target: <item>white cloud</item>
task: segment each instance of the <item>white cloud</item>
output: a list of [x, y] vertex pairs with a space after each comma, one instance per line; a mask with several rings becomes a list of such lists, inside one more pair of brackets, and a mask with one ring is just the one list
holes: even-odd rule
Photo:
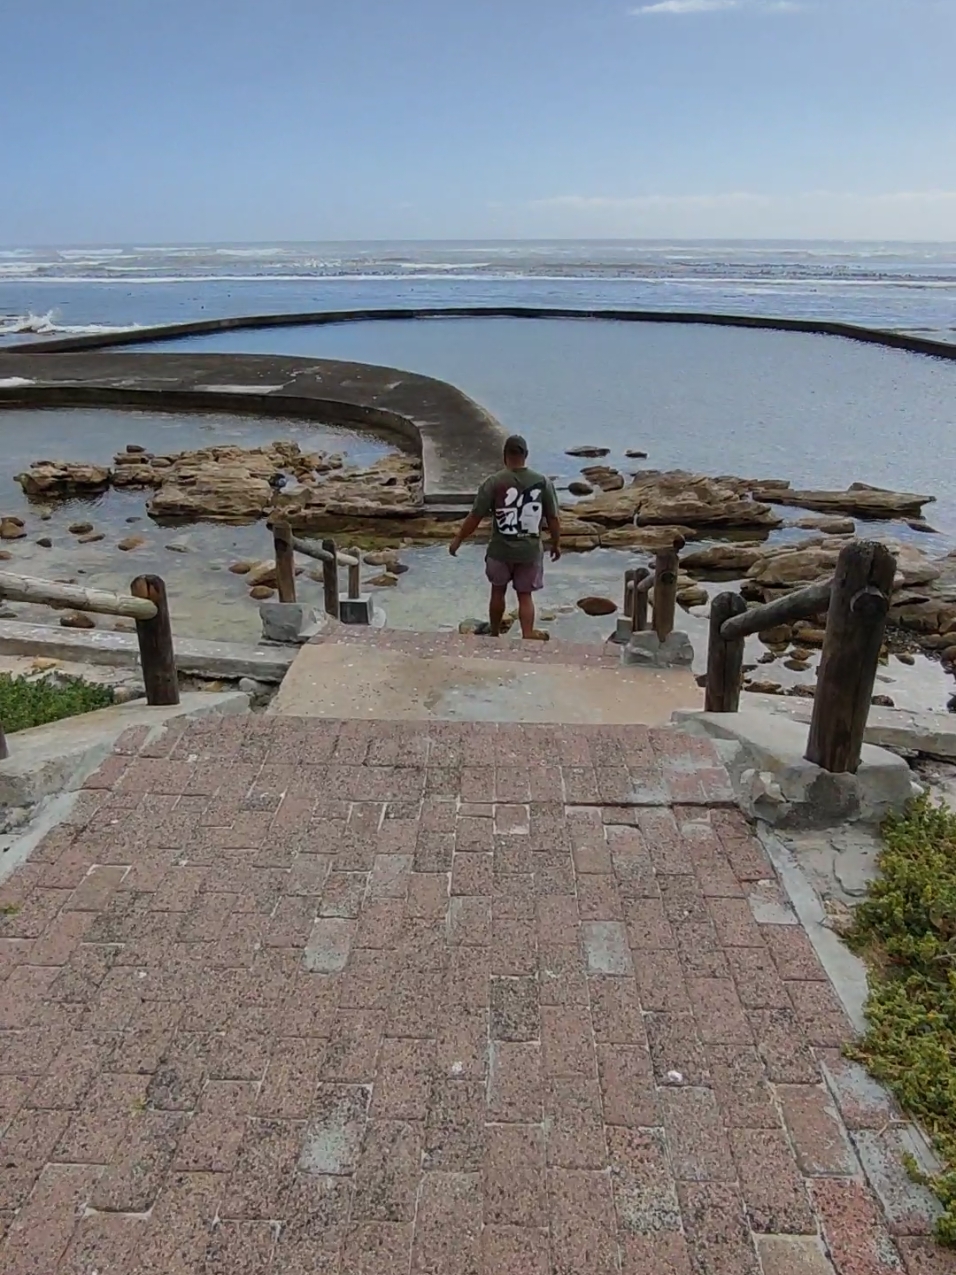
[[656, 0], [656, 2], [642, 5], [628, 10], [631, 16], [677, 15], [681, 16], [712, 12], [744, 9], [764, 13], [784, 13], [798, 11], [806, 6], [798, 0]]
[[956, 223], [956, 190], [934, 190], [867, 193], [821, 190], [782, 194], [743, 190], [724, 192], [622, 196], [567, 194], [530, 201], [521, 205], [500, 205], [495, 216], [502, 222], [502, 233], [551, 237], [724, 239], [728, 238], [953, 240]]

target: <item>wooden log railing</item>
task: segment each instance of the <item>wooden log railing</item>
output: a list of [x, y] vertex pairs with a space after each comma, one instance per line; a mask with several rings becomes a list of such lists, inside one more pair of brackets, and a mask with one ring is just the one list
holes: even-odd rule
[[[153, 575], [140, 576], [132, 581], [130, 596], [5, 572], [0, 572], [0, 598], [66, 609], [131, 618], [135, 621], [147, 701], [150, 706], [174, 706], [180, 702], [180, 696], [166, 589], [162, 579]], [[9, 754], [0, 723], [0, 759]]]
[[287, 522], [272, 523], [278, 593], [280, 602], [296, 602], [294, 554], [298, 553], [323, 563], [324, 604], [326, 612], [334, 618], [339, 619], [339, 594], [338, 567], [345, 566], [348, 570], [348, 597], [358, 599], [360, 592], [361, 550], [354, 546], [349, 553], [339, 553], [333, 540], [323, 540], [321, 546], [295, 536]]
[[896, 560], [886, 546], [877, 542], [853, 541], [840, 552], [833, 580], [805, 588], [768, 604], [749, 608], [738, 593], [724, 592], [712, 600], [705, 699], [705, 710], [724, 713], [739, 711], [745, 638], [750, 635], [827, 612], [826, 629], [805, 759], [832, 773], [855, 773], [861, 760], [864, 732], [874, 686], [896, 572]]
[[651, 603], [654, 631], [662, 643], [674, 629], [679, 568], [679, 551], [685, 544], [683, 537], [675, 537], [672, 546], [657, 552], [653, 568], [629, 568], [625, 573], [623, 614], [630, 617], [632, 632], [645, 631], [648, 627], [648, 604]]

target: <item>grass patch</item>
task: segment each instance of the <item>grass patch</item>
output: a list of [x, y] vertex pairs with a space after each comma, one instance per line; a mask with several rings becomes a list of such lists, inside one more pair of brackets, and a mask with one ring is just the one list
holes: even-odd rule
[[114, 700], [113, 688], [87, 683], [82, 678], [49, 675], [35, 680], [0, 673], [0, 722], [7, 734], [109, 706]]
[[930, 1136], [945, 1169], [937, 1178], [925, 1179], [908, 1163], [911, 1174], [932, 1188], [945, 1209], [937, 1228], [938, 1240], [956, 1248], [956, 814], [944, 806], [933, 806], [925, 796], [913, 804], [905, 815], [891, 818], [884, 827], [884, 847], [879, 860], [880, 874], [857, 911], [846, 941], [868, 961], [870, 991], [866, 1007], [868, 1027], [865, 1037], [847, 1051], [890, 1088], [904, 1108]]

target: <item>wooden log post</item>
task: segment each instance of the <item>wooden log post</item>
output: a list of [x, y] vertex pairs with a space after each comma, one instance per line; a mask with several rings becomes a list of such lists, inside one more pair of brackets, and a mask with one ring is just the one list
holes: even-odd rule
[[631, 596], [631, 608], [630, 613], [632, 632], [641, 632], [647, 630], [648, 602], [648, 591], [641, 586], [650, 576], [649, 568], [637, 568], [634, 572], [634, 577]]
[[147, 600], [154, 604], [157, 613], [150, 619], [137, 619], [136, 624], [142, 669], [148, 704], [152, 706], [174, 706], [181, 702], [165, 583], [157, 576], [147, 575], [135, 578], [131, 585], [131, 593], [134, 597]]
[[886, 546], [876, 542], [855, 541], [843, 548], [834, 575], [806, 755], [807, 760], [832, 773], [855, 773], [860, 763], [864, 732], [871, 702], [896, 569], [896, 559]]
[[624, 576], [624, 592], [622, 614], [629, 617], [633, 614], [633, 597], [634, 593], [636, 569], [632, 568], [626, 570]]
[[653, 626], [659, 641], [663, 642], [673, 630], [676, 611], [676, 600], [679, 560], [677, 548], [659, 551], [656, 556], [653, 598]]
[[328, 539], [322, 541], [322, 547], [331, 558], [323, 561], [323, 576], [324, 602], [326, 613], [338, 621], [340, 613], [339, 598], [338, 563], [336, 546], [334, 540]]
[[705, 712], [732, 713], [738, 711], [742, 679], [745, 640], [743, 636], [726, 638], [720, 632], [726, 621], [747, 611], [746, 602], [738, 592], [725, 592], [716, 596], [711, 604], [706, 686], [705, 691]]
[[276, 576], [279, 601], [285, 603], [292, 603], [296, 602], [295, 567], [292, 530], [288, 522], [282, 521], [273, 525], [274, 552], [276, 567]]
[[361, 590], [361, 550], [356, 546], [352, 546], [348, 552], [355, 559], [354, 564], [348, 566], [348, 598], [353, 599], [359, 599]]

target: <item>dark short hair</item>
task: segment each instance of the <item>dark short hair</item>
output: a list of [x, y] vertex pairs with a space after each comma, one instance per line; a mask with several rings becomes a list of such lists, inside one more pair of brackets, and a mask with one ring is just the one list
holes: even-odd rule
[[504, 446], [504, 454], [507, 456], [519, 456], [527, 457], [529, 448], [525, 439], [522, 435], [513, 434], [506, 439]]

